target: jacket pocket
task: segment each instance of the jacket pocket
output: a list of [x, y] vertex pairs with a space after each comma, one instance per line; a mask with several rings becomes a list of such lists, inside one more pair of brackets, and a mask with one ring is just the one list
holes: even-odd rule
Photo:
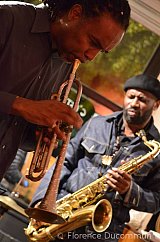
[[87, 138], [85, 138], [81, 144], [88, 153], [99, 154], [104, 154], [106, 149], [107, 145], [106, 143], [99, 142], [98, 140]]

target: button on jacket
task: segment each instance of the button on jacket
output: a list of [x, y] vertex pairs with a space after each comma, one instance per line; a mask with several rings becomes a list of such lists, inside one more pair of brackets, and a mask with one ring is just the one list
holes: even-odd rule
[[15, 157], [18, 147], [24, 148], [24, 143], [26, 132], [30, 128], [28, 123], [21, 118], [8, 115], [10, 112], [12, 104], [16, 96], [19, 96], [37, 100], [50, 98], [52, 91], [56, 92], [59, 86], [67, 77], [69, 73], [71, 65], [66, 63], [59, 57], [57, 52], [52, 50], [52, 43], [50, 35], [50, 22], [49, 13], [46, 7], [36, 7], [30, 4], [18, 2], [1, 2], [0, 3], [0, 81], [0, 168], [0, 181], [6, 170]]
[[[115, 138], [117, 124], [122, 116], [122, 112], [116, 112], [108, 116], [99, 116], [91, 118], [78, 132], [76, 136], [72, 139], [68, 147], [65, 161], [62, 172], [58, 199], [70, 193], [72, 193], [87, 185], [98, 178], [98, 174], [101, 173], [106, 174], [108, 167], [102, 164], [102, 156], [111, 151], [116, 141], [116, 136]], [[131, 188], [127, 195], [124, 198], [115, 192], [106, 192], [105, 197], [113, 204], [113, 217], [112, 222], [109, 228], [110, 231], [118, 233], [122, 233], [124, 227], [124, 223], [129, 221], [129, 211], [131, 208], [152, 213], [156, 212], [160, 206], [160, 161], [160, 154], [156, 158], [149, 161], [140, 169], [134, 173]], [[121, 160], [130, 160], [140, 155], [145, 156], [150, 150], [143, 142], [140, 137], [136, 136], [127, 144], [122, 146], [117, 153], [116, 163], [115, 161], [114, 164], [115, 168], [119, 166]], [[42, 199], [45, 193], [47, 185], [49, 181], [54, 167], [52, 167], [44, 177], [33, 199], [32, 204]], [[158, 131], [153, 124], [152, 119], [150, 125], [146, 131], [148, 140], [152, 140], [154, 139], [160, 141], [160, 136]]]

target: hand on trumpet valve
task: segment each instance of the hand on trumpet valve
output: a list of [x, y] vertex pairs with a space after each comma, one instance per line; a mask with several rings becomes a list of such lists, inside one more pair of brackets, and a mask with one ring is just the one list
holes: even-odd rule
[[[44, 131], [43, 140], [48, 146], [50, 145], [50, 141], [53, 136], [53, 133], [56, 133], [57, 137], [57, 140], [60, 140], [66, 141], [66, 135], [72, 131], [72, 126], [69, 126], [67, 123], [61, 122], [58, 123], [60, 124], [56, 123], [58, 124], [53, 124], [53, 127], [51, 128], [43, 128]], [[36, 139], [38, 140], [40, 135], [41, 129], [40, 127], [39, 131], [37, 128], [36, 133]], [[58, 145], [58, 141], [57, 142], [57, 147]]]
[[[24, 98], [19, 97], [14, 100], [12, 108], [12, 114], [17, 115], [22, 117], [27, 121], [38, 125], [47, 127], [51, 128], [56, 125], [57, 122], [61, 122], [62, 121], [68, 124], [68, 125], [72, 125], [76, 128], [80, 128], [83, 122], [83, 121], [79, 114], [69, 106], [68, 105], [57, 100], [32, 100]], [[56, 127], [56, 131], [57, 131], [59, 136], [59, 132]]]

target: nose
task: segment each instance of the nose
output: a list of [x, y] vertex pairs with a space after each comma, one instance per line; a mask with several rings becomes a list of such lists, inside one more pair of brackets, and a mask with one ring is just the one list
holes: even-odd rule
[[135, 97], [130, 104], [131, 107], [139, 107], [139, 101], [137, 97]]
[[90, 61], [94, 59], [100, 51], [99, 49], [87, 49], [89, 50], [85, 51], [84, 56], [86, 60], [90, 60]]

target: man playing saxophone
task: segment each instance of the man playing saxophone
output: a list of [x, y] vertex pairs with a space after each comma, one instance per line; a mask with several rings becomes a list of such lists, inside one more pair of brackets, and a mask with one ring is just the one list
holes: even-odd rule
[[[90, 119], [78, 132], [74, 138], [70, 141], [61, 175], [59, 190], [57, 200], [68, 194], [76, 192], [102, 176], [106, 176], [106, 185], [110, 187], [110, 191], [105, 192], [103, 197], [109, 200], [113, 208], [113, 217], [111, 223], [106, 231], [99, 233], [94, 231], [91, 224], [76, 229], [65, 234], [65, 241], [82, 241], [87, 239], [87, 241], [108, 241], [117, 242], [121, 236], [125, 227], [125, 223], [129, 221], [129, 213], [130, 209], [154, 213], [159, 210], [160, 204], [160, 162], [159, 164], [160, 155], [153, 158], [134, 173], [132, 176], [125, 171], [118, 168], [120, 166], [141, 155], [144, 156], [151, 150], [144, 144], [143, 139], [136, 134], [141, 130], [145, 130], [147, 140], [155, 140], [160, 141], [160, 135], [154, 124], [152, 116], [153, 111], [159, 107], [160, 101], [160, 82], [154, 77], [142, 74], [131, 78], [124, 83], [124, 91], [125, 91], [123, 111], [117, 112], [107, 116], [97, 116]], [[49, 182], [51, 173], [54, 168], [53, 166], [46, 174], [41, 183], [32, 201], [32, 206], [42, 199], [45, 193], [47, 185]], [[59, 234], [55, 241], [59, 241]]]

